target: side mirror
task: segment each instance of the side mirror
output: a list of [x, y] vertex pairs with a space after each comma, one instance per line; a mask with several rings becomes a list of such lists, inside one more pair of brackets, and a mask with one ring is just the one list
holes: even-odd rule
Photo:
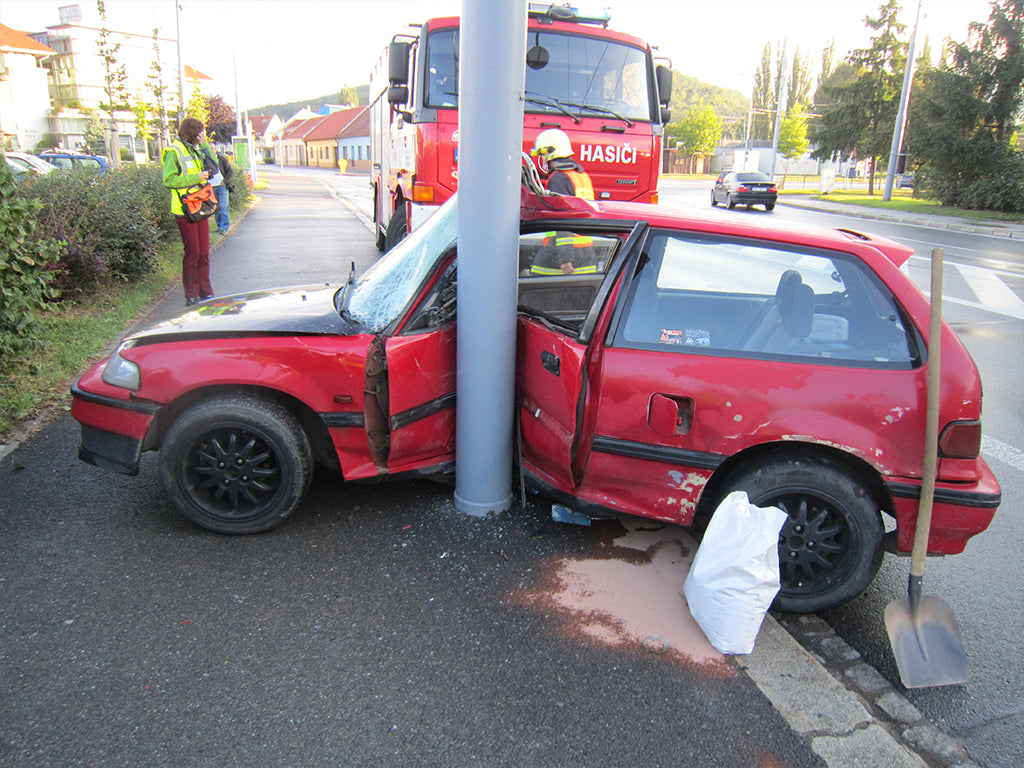
[[660, 112], [660, 120], [662, 125], [666, 125], [670, 122], [671, 114], [671, 110], [666, 107], [661, 107]]
[[390, 104], [406, 104], [408, 100], [409, 90], [407, 86], [403, 85], [397, 86], [393, 85], [388, 88], [387, 98]]
[[[656, 66], [656, 78], [659, 96], [659, 103], [663, 106], [667, 107], [670, 103], [672, 94], [672, 70], [662, 65]], [[662, 121], [667, 123], [667, 120]]]
[[389, 47], [389, 82], [393, 85], [407, 85], [408, 81], [409, 57], [411, 44], [407, 42], [398, 42], [392, 41]]

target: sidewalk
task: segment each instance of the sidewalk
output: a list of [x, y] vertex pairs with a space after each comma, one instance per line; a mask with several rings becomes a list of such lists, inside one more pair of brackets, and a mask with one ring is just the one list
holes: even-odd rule
[[900, 211], [892, 211], [823, 200], [806, 195], [783, 195], [778, 198], [777, 204], [823, 212], [852, 216], [860, 218], [921, 226], [1019, 240], [1024, 240], [1024, 223], [1007, 222], [988, 220], [976, 220], [936, 214], [911, 213]]

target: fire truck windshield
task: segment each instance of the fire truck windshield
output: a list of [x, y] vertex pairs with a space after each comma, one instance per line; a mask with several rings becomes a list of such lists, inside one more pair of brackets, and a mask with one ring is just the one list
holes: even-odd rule
[[[529, 30], [526, 69], [527, 113], [567, 114], [573, 117], [591, 117], [603, 115], [626, 122], [652, 120], [651, 76], [646, 51], [626, 44], [585, 35]], [[431, 108], [457, 108], [459, 29], [435, 30], [428, 38], [426, 58], [427, 80], [425, 91], [425, 106]]]

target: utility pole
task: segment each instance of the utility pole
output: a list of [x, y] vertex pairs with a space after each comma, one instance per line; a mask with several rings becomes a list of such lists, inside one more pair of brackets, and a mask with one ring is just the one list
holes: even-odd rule
[[477, 517], [495, 516], [511, 508], [513, 443], [520, 193], [527, 31], [527, 1], [463, 0], [461, 17], [459, 101], [458, 284], [457, 307], [459, 326], [457, 341], [456, 479], [454, 502], [460, 513]]
[[776, 160], [778, 149], [779, 139], [781, 124], [781, 117], [783, 106], [783, 100], [786, 94], [788, 69], [787, 52], [787, 42], [784, 38], [783, 49], [782, 74], [780, 79], [777, 96], [775, 122], [773, 136], [772, 155], [770, 177], [774, 181]]
[[883, 196], [883, 201], [891, 200], [896, 168], [903, 141], [907, 116], [906, 111], [909, 99], [912, 82], [912, 74], [914, 66], [914, 52], [916, 36], [921, 9], [921, 0], [919, 0], [913, 32], [909, 44], [899, 107], [895, 123]]

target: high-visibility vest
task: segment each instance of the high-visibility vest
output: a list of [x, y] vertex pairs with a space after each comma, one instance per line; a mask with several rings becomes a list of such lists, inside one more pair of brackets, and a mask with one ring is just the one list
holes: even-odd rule
[[[162, 164], [166, 164], [168, 157], [168, 153], [174, 153], [177, 157], [177, 161], [181, 176], [197, 176], [203, 169], [201, 159], [184, 145], [180, 139], [175, 139], [163, 152], [161, 159]], [[183, 188], [171, 188], [171, 214], [178, 216], [185, 215], [181, 197], [188, 192], [189, 187]]]
[[[570, 233], [552, 231], [546, 232], [541, 247], [552, 246], [559, 248], [571, 248], [575, 249], [592, 248], [594, 243], [593, 239], [589, 236]], [[540, 275], [559, 275], [564, 274], [560, 266], [554, 267], [539, 266], [535, 264], [530, 269], [531, 274]], [[586, 265], [579, 267], [574, 267], [573, 274], [594, 274], [598, 273], [597, 265]], [[573, 259], [566, 259], [567, 262]]]
[[595, 195], [592, 183], [589, 175], [584, 172], [572, 171], [563, 171], [570, 179], [573, 183], [576, 197], [589, 200], [595, 200]]

